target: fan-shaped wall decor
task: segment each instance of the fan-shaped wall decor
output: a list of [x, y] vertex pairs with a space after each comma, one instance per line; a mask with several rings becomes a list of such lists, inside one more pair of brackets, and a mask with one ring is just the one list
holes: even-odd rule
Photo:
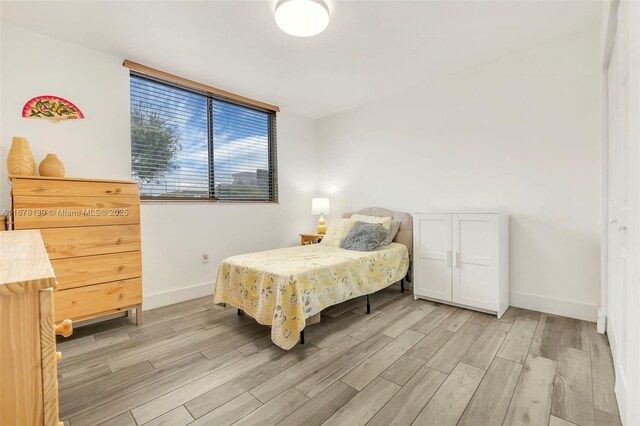
[[31, 98], [24, 106], [22, 112], [22, 117], [27, 118], [34, 118], [47, 119], [56, 122], [69, 119], [81, 119], [85, 116], [76, 105], [65, 99], [56, 96], [46, 95]]

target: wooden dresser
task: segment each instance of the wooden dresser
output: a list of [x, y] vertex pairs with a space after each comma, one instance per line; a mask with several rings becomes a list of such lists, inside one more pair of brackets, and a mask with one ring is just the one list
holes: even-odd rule
[[53, 315], [53, 298], [55, 277], [40, 235], [39, 231], [0, 232], [0, 425], [59, 425], [58, 401], [57, 363], [61, 356], [56, 350], [55, 334], [70, 335], [72, 331], [71, 321], [64, 321], [55, 329]]
[[126, 181], [11, 176], [12, 188], [12, 230], [39, 229], [59, 284], [58, 291], [54, 292], [55, 321], [68, 318], [77, 321], [135, 309], [138, 326], [142, 323], [142, 282], [139, 193], [137, 182]]

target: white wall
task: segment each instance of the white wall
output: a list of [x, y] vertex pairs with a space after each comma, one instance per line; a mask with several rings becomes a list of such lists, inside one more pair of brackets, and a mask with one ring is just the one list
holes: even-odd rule
[[[2, 177], [0, 184], [0, 208], [7, 208], [10, 187], [6, 180], [6, 158], [13, 136], [28, 137], [37, 163], [49, 152], [57, 153], [66, 166], [67, 176], [73, 177], [130, 179], [129, 72], [122, 65], [122, 58], [105, 54], [3, 23], [1, 31], [1, 48], [0, 89], [2, 93], [0, 125], [0, 157]], [[313, 121], [285, 112], [278, 114], [279, 204], [142, 203], [143, 285], [145, 309], [211, 293], [218, 265], [222, 258], [235, 254], [296, 244], [299, 232], [313, 231], [314, 218], [310, 213], [310, 198], [314, 195], [316, 178], [314, 135], [315, 128]], [[20, 118], [22, 107], [27, 100], [41, 94], [52, 94], [68, 99], [80, 107], [86, 119], [58, 123]], [[210, 264], [201, 264], [201, 252], [210, 253]]]
[[[122, 67], [120, 59], [34, 33], [2, 22], [0, 78], [2, 87], [0, 134], [2, 141], [2, 162], [4, 166], [13, 135], [28, 137], [37, 165], [48, 152], [56, 153], [66, 166], [68, 176], [78, 176], [90, 178], [130, 178], [130, 162], [125, 160], [130, 154], [129, 105], [128, 70]], [[46, 94], [59, 96], [74, 102], [83, 111], [87, 119], [56, 123], [45, 120], [26, 119], [21, 117], [22, 107], [32, 97]], [[3, 175], [1, 185], [3, 206], [7, 207], [9, 184]]]
[[357, 108], [319, 121], [318, 136], [320, 191], [331, 197], [335, 213], [374, 205], [416, 213], [436, 209], [501, 209], [510, 214], [510, 269], [511, 301], [513, 305], [592, 320], [596, 318], [599, 295], [601, 193], [600, 188], [601, 147], [600, 136], [600, 76], [598, 32], [577, 35], [515, 54], [448, 77], [417, 90]]

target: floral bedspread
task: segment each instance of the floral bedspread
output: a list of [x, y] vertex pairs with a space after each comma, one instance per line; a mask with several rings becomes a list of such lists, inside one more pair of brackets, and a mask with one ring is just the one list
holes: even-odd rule
[[408, 248], [401, 244], [394, 243], [371, 252], [352, 251], [320, 244], [293, 247], [240, 255], [225, 259], [219, 268], [214, 293], [214, 303], [226, 303], [245, 312], [261, 324], [271, 326], [271, 340], [282, 349], [290, 349], [298, 342], [300, 333], [305, 328], [305, 319], [316, 314], [325, 308], [358, 296], [370, 294], [401, 280], [407, 273], [409, 262]]

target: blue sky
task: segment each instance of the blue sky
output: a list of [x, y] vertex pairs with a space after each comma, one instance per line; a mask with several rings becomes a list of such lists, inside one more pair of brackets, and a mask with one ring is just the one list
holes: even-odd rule
[[[142, 188], [143, 192], [153, 191], [154, 196], [165, 191], [194, 190], [208, 191], [208, 159], [207, 100], [205, 96], [140, 78], [132, 75], [131, 80], [131, 108], [142, 105], [146, 108], [152, 108], [165, 118], [176, 128], [181, 147], [174, 160], [175, 169], [165, 175], [164, 184], [158, 185], [146, 185]], [[232, 104], [214, 100], [213, 105], [214, 170], [216, 183], [232, 183], [232, 173], [244, 171], [254, 172], [258, 169], [268, 169], [268, 114]], [[179, 186], [176, 184], [178, 175], [184, 176]], [[242, 161], [243, 168], [237, 163]]]

